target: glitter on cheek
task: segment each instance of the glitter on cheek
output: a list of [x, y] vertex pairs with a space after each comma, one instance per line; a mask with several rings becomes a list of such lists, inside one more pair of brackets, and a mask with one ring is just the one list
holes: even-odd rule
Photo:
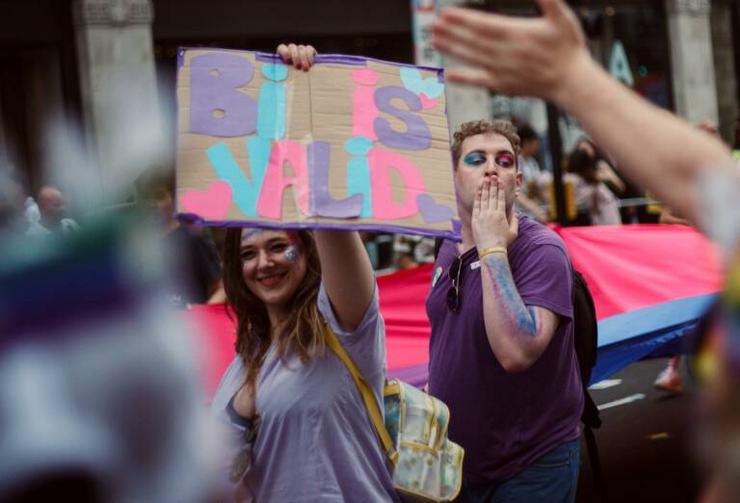
[[293, 246], [291, 246], [286, 249], [285, 254], [286, 259], [291, 263], [295, 263], [298, 259], [298, 253], [297, 249]]

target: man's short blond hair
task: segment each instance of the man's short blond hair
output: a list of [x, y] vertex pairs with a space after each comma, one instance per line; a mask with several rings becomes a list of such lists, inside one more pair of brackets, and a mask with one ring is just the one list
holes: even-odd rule
[[521, 147], [520, 140], [515, 127], [510, 121], [502, 120], [498, 120], [490, 121], [483, 119], [482, 120], [470, 121], [462, 124], [458, 130], [453, 135], [452, 149], [453, 161], [456, 170], [461, 154], [461, 148], [464, 141], [470, 137], [482, 134], [498, 134], [505, 137], [511, 144], [514, 151], [515, 157], [519, 156]]

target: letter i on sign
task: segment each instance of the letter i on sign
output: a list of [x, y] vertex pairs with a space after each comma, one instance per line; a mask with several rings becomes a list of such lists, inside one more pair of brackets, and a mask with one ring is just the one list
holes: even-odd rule
[[352, 137], [345, 144], [345, 151], [352, 156], [347, 164], [347, 193], [349, 197], [358, 194], [363, 196], [360, 217], [367, 218], [372, 217], [372, 206], [370, 172], [370, 168], [367, 154], [377, 139], [374, 127], [374, 120], [380, 115], [374, 99], [375, 87], [380, 77], [377, 72], [369, 68], [362, 68], [352, 71], [351, 78], [356, 85], [352, 98]]
[[353, 136], [358, 137], [366, 137], [373, 141], [377, 140], [374, 128], [374, 122], [379, 113], [374, 99], [375, 87], [379, 79], [377, 72], [367, 68], [354, 70], [351, 75], [352, 79], [357, 85], [353, 93], [352, 104], [352, 123], [353, 127], [352, 132]]
[[373, 142], [369, 138], [361, 136], [356, 136], [345, 142], [345, 151], [352, 156], [349, 161], [347, 167], [347, 195], [352, 196], [358, 194], [362, 195], [363, 200], [359, 217], [368, 218], [372, 216], [372, 195], [370, 175], [370, 166], [368, 157], [368, 153], [373, 146]]
[[273, 140], [278, 140], [284, 138], [286, 129], [286, 86], [284, 82], [288, 75], [288, 69], [285, 65], [277, 63], [262, 65], [262, 74], [268, 81], [260, 85], [259, 102], [257, 116], [257, 135], [261, 138]]

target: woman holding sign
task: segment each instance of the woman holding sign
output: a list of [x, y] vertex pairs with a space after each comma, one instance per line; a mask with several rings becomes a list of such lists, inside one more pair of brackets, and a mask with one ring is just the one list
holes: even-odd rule
[[[251, 228], [227, 230], [224, 254], [224, 288], [237, 320], [237, 354], [222, 379], [211, 408], [230, 436], [227, 473], [234, 486], [237, 501], [391, 501], [397, 500], [378, 440], [361, 398], [344, 365], [326, 345], [325, 330], [332, 329], [361, 370], [381, 403], [385, 372], [385, 329], [379, 310], [377, 288], [370, 262], [357, 232], [264, 230]], [[297, 69], [309, 70], [316, 52], [312, 46], [280, 45], [278, 54]]]

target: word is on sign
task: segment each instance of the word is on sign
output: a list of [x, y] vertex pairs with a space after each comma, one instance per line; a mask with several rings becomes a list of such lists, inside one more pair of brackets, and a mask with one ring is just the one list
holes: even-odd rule
[[276, 55], [245, 51], [189, 49], [180, 51], [177, 85], [178, 114], [177, 203], [179, 213], [214, 225], [254, 224], [276, 227], [321, 227], [410, 232], [432, 235], [453, 235], [453, 222], [457, 217], [441, 70], [394, 64], [358, 57], [319, 54], [313, 67], [306, 72], [284, 65]]

